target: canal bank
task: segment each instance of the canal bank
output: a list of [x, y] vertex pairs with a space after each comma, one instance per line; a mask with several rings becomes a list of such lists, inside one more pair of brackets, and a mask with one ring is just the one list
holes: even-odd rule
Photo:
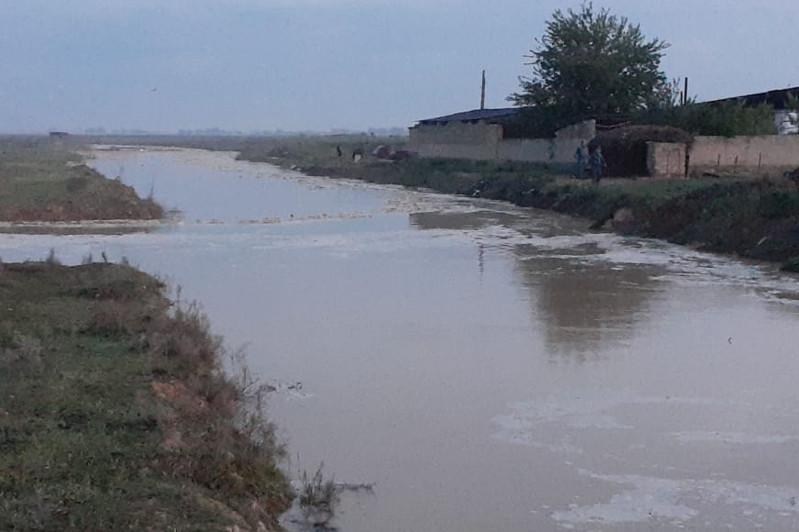
[[[52, 248], [44, 261], [0, 263], [0, 530], [109, 530], [113, 529], [278, 530], [278, 518], [295, 496], [279, 466], [285, 451], [275, 438], [273, 426], [263, 417], [262, 402], [265, 390], [227, 363], [228, 355], [197, 306], [167, 300], [163, 282], [129, 266], [125, 257], [114, 257], [120, 264], [110, 263], [105, 251], [85, 254], [71, 266], [63, 266]], [[25, 232], [59, 240], [74, 232], [90, 239], [95, 233], [117, 235], [157, 229], [164, 210], [150, 197], [143, 200], [133, 188], [89, 168], [72, 147], [41, 138], [11, 137], [0, 139], [0, 220], [4, 220], [2, 239], [13, 240]]]
[[519, 206], [540, 208], [590, 219], [592, 229], [608, 229], [623, 234], [660, 239], [698, 249], [781, 263], [786, 270], [799, 271], [799, 189], [792, 179], [709, 178], [683, 179], [606, 179], [598, 186], [589, 181], [565, 177], [569, 169], [519, 163], [503, 163], [444, 160], [352, 161], [318, 157], [310, 163], [300, 150], [274, 150], [265, 152], [254, 144], [243, 147], [239, 157], [244, 160], [275, 162], [311, 175], [360, 179], [370, 182], [424, 188], [440, 192], [505, 201]]
[[226, 354], [195, 306], [176, 305], [165, 299], [161, 282], [128, 266], [97, 263], [66, 267], [53, 257], [47, 262], [0, 265], [0, 411], [0, 497], [0, 527], [4, 530], [74, 530], [165, 529], [220, 530], [236, 526], [241, 530], [276, 530], [278, 515], [287, 508], [294, 496], [277, 463], [284, 455], [271, 426], [256, 409], [257, 391], [246, 381], [226, 376], [222, 369]]

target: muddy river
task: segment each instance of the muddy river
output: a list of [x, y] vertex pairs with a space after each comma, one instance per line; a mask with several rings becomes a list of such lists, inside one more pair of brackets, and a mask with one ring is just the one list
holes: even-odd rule
[[79, 263], [87, 253], [131, 262], [181, 288], [181, 298], [199, 300], [231, 350], [244, 347], [249, 368], [274, 387], [268, 408], [292, 454], [288, 470], [323, 468], [343, 483], [374, 483], [373, 492], [344, 492], [336, 523], [343, 532], [407, 531], [692, 530], [797, 530], [799, 522], [799, 278], [779, 274], [775, 268], [697, 252], [660, 242], [588, 232], [584, 221], [502, 204], [347, 181], [305, 177], [269, 165], [234, 161], [234, 154], [168, 150], [97, 151], [91, 165], [182, 212], [175, 222], [124, 235], [0, 235], [0, 257], [6, 261], [44, 258], [52, 247], [64, 263]]

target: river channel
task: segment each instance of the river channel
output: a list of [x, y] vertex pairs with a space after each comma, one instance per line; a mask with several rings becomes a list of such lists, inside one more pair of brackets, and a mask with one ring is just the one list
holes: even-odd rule
[[79, 263], [87, 253], [129, 262], [166, 280], [185, 299], [198, 300], [231, 351], [243, 347], [248, 368], [276, 390], [270, 394], [269, 411], [290, 451], [289, 472], [323, 466], [339, 482], [373, 484], [373, 491], [345, 491], [336, 524], [342, 532], [618, 530], [797, 530], [799, 521], [799, 278], [778, 273], [774, 267], [703, 253], [661, 242], [588, 231], [586, 221], [499, 203], [350, 181], [308, 177], [266, 164], [236, 161], [233, 153], [159, 149], [96, 150], [90, 165], [181, 212], [174, 221], [127, 234], [0, 235], [0, 256], [5, 261], [45, 258], [51, 247], [64, 263]]

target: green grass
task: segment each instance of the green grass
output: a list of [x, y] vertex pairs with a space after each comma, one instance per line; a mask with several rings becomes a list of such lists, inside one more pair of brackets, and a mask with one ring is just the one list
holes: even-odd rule
[[71, 142], [52, 141], [43, 137], [8, 137], [0, 137], [0, 221], [56, 221], [134, 219], [157, 219], [163, 216], [163, 209], [150, 199], [140, 199], [133, 189], [116, 180], [110, 180], [85, 165], [76, 151], [81, 145]]
[[275, 442], [271, 425], [247, 406], [251, 397], [240, 383], [233, 382], [222, 374], [220, 342], [209, 334], [207, 322], [193, 308], [170, 311], [159, 281], [126, 266], [93, 264], [70, 268], [53, 264], [3, 265], [0, 274], [0, 530], [219, 530], [232, 525], [255, 527], [259, 520], [274, 528], [277, 514], [287, 507], [291, 494], [277, 463], [283, 451]]
[[608, 193], [623, 193], [632, 198], [653, 202], [669, 199], [696, 191], [718, 182], [717, 180], [703, 178], [701, 179], [656, 179], [616, 180], [602, 187]]

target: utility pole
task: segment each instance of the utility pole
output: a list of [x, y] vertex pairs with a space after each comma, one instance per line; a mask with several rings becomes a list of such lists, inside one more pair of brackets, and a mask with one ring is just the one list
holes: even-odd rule
[[687, 105], [688, 101], [688, 77], [685, 77], [684, 82], [683, 101], [683, 105]]
[[486, 71], [482, 69], [482, 79], [481, 100], [480, 109], [483, 110], [485, 109], [485, 105], [486, 85]]

